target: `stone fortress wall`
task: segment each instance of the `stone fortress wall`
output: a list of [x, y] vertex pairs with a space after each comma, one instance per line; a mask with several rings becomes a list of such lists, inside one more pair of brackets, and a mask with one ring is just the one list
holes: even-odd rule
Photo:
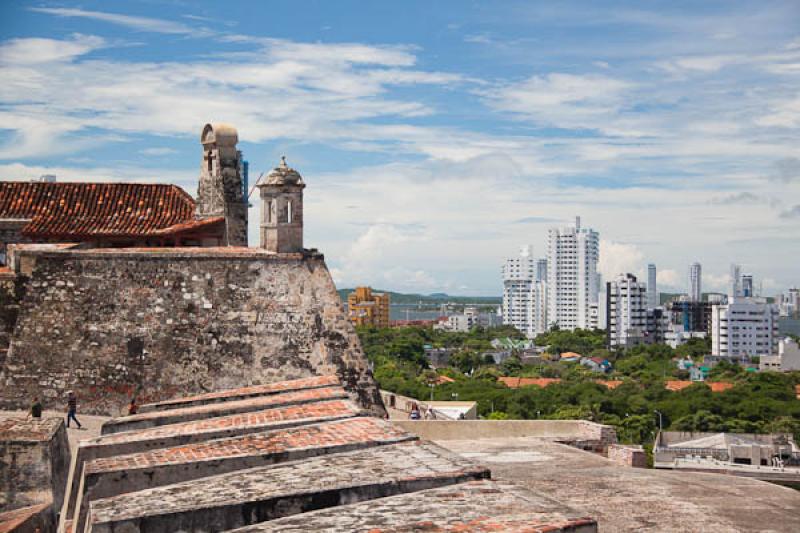
[[60, 408], [68, 389], [79, 395], [81, 412], [116, 415], [135, 393], [141, 403], [176, 396], [324, 374], [336, 374], [360, 405], [380, 415], [384, 409], [352, 325], [348, 322], [321, 254], [274, 254], [258, 248], [187, 248], [150, 250], [124, 249], [39, 251], [19, 251], [15, 261], [23, 291], [5, 365], [0, 372], [0, 407], [5, 408], [26, 408], [34, 396], [39, 396], [48, 408]]

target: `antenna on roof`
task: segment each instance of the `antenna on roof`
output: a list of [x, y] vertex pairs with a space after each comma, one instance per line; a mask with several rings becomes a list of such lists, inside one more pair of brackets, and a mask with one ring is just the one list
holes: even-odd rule
[[249, 200], [249, 199], [252, 195], [252, 194], [257, 187], [259, 183], [264, 175], [263, 171], [259, 176], [252, 188], [249, 191], [247, 199]]

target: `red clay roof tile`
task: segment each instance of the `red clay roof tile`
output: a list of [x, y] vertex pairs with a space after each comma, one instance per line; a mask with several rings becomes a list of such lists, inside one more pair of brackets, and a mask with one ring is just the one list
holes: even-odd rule
[[[31, 220], [22, 230], [24, 235], [34, 238], [83, 239], [91, 237], [131, 237], [168, 234], [173, 226], [187, 224], [191, 227], [194, 223], [195, 202], [189, 194], [175, 185], [128, 183], [52, 183], [0, 181], [0, 218]], [[214, 222], [203, 220], [201, 226]]]

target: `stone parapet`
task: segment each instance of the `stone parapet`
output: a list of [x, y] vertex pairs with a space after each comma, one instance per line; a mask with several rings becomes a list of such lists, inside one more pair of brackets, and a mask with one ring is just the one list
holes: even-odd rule
[[647, 468], [647, 455], [643, 448], [639, 445], [634, 446], [632, 445], [610, 444], [607, 450], [607, 455], [609, 459], [618, 464], [629, 467], [643, 468]]
[[152, 533], [220, 531], [314, 510], [489, 477], [488, 470], [434, 444], [421, 442], [406, 442], [377, 448], [314, 458], [276, 466], [252, 469], [91, 502], [89, 525], [91, 533], [110, 533], [123, 530], [129, 533]]
[[55, 508], [60, 508], [63, 500], [70, 459], [69, 445], [63, 420], [59, 418], [34, 419], [30, 418], [9, 418], [0, 420], [0, 512], [51, 502]]
[[230, 533], [265, 533], [269, 532], [296, 533], [311, 531], [322, 533], [337, 533], [351, 531], [364, 531], [366, 526], [372, 531], [393, 531], [486, 532], [490, 531], [596, 533], [597, 522], [553, 500], [528, 491], [508, 482], [483, 480], [395, 496], [292, 516], [234, 530]]

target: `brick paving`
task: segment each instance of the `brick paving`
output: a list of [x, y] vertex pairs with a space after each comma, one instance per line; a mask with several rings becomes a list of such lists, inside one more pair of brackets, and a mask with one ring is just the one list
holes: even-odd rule
[[146, 531], [174, 529], [186, 532], [228, 529], [305, 511], [489, 477], [487, 469], [432, 443], [406, 442], [377, 448], [314, 458], [287, 464], [246, 470], [94, 501], [91, 513], [92, 531], [136, 530]]
[[140, 413], [171, 409], [193, 405], [197, 405], [228, 401], [236, 399], [244, 399], [249, 397], [267, 395], [296, 390], [310, 389], [340, 385], [340, 381], [336, 375], [329, 375], [325, 376], [319, 376], [239, 388], [178, 398], [141, 405], [139, 409]]
[[325, 387], [313, 389], [293, 391], [239, 400], [172, 409], [165, 411], [155, 411], [112, 419], [103, 425], [102, 434], [104, 435], [147, 428], [232, 414], [260, 410], [267, 408], [349, 397], [342, 387]]
[[295, 533], [311, 531], [320, 532], [367, 532], [371, 533], [424, 531], [439, 532], [516, 532], [520, 533], [557, 532], [583, 533], [596, 531], [596, 522], [573, 511], [559, 502], [528, 491], [508, 482], [482, 480], [389, 497], [286, 517], [229, 531], [237, 533], [265, 533], [270, 532]]

